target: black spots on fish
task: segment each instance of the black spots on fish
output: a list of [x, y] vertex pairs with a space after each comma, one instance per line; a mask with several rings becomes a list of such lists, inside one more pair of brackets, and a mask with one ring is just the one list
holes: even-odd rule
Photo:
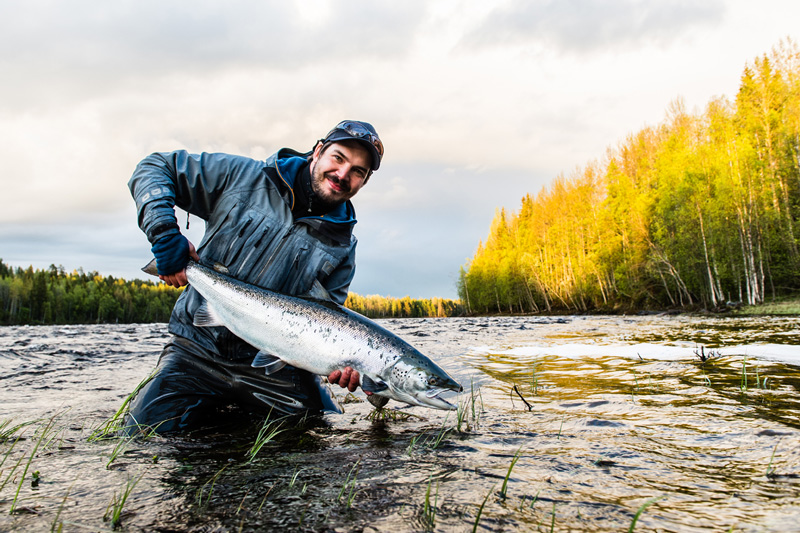
[[409, 373], [408, 370], [395, 366], [392, 371], [392, 375], [395, 377], [399, 379], [405, 379]]

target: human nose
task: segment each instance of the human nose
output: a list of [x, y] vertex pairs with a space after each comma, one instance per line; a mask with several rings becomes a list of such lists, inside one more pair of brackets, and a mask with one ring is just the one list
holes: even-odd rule
[[351, 173], [352, 169], [352, 165], [344, 163], [338, 165], [335, 169], [335, 175], [340, 181], [345, 180], [349, 180]]

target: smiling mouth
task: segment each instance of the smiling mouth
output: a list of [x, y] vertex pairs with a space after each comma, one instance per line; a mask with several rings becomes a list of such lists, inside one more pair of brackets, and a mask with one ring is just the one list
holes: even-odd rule
[[332, 190], [339, 193], [345, 193], [349, 192], [349, 187], [348, 187], [338, 179], [333, 177], [326, 177]]

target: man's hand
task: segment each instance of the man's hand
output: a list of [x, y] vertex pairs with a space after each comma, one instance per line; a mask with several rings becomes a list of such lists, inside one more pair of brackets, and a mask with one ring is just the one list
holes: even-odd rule
[[[159, 278], [168, 285], [178, 288], [187, 285], [188, 281], [186, 275], [185, 268], [173, 274], [167, 275], [159, 275]], [[189, 248], [189, 255], [194, 261], [199, 261], [200, 259], [193, 244], [187, 240]]]
[[[350, 392], [354, 392], [358, 387], [360, 383], [360, 377], [359, 373], [350, 367], [346, 367], [342, 370], [334, 370], [328, 377], [328, 382], [339, 385], [343, 388], [347, 388]], [[370, 395], [373, 393], [367, 392], [364, 393]]]

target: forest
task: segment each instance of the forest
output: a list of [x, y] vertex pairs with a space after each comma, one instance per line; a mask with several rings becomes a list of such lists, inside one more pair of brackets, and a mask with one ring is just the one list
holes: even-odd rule
[[786, 40], [745, 66], [735, 99], [716, 97], [702, 111], [688, 112], [680, 98], [670, 105], [661, 124], [643, 128], [607, 150], [605, 156], [568, 175], [561, 175], [534, 196], [526, 194], [517, 213], [498, 209], [485, 242], [481, 242], [471, 260], [461, 268], [458, 285], [459, 295], [469, 313], [625, 312], [638, 310], [689, 309], [717, 310], [740, 304], [753, 305], [800, 290], [800, 252], [798, 245], [800, 206], [800, 54], [796, 43]]
[[[0, 258], [0, 325], [39, 324], [119, 323], [137, 323], [168, 322], [173, 305], [182, 291], [159, 282], [120, 279], [109, 276], [104, 277], [96, 272], [86, 273], [81, 269], [66, 274], [64, 268], [52, 265], [46, 270], [8, 266]], [[459, 302], [440, 298], [426, 299], [396, 298], [380, 296], [361, 296], [351, 292], [344, 305], [371, 318], [404, 317], [436, 317], [451, 316], [464, 313]]]
[[66, 274], [64, 268], [52, 265], [46, 270], [8, 266], [0, 259], [0, 324], [52, 324], [166, 322], [180, 291], [164, 284], [138, 280], [127, 281], [109, 276], [104, 277], [95, 272], [86, 273], [81, 269]]

